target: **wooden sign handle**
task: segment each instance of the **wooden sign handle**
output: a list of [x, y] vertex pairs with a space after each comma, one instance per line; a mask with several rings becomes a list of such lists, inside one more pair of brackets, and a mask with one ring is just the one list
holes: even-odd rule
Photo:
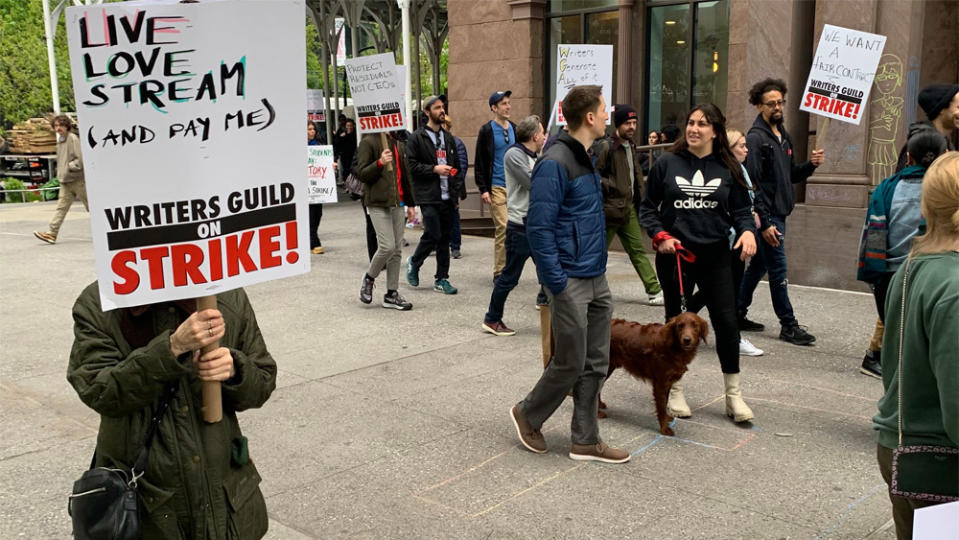
[[[385, 132], [380, 132], [380, 137], [382, 145], [384, 150], [390, 149], [387, 138]], [[393, 171], [393, 166], [392, 162], [385, 164], [386, 171]], [[398, 158], [394, 154], [393, 159], [395, 160]]]
[[817, 128], [816, 137], [816, 149], [819, 150], [824, 148], [826, 138], [830, 124], [832, 119], [827, 117], [821, 117], [819, 124]]
[[[204, 421], [208, 423], [219, 423], [222, 419], [222, 408], [221, 383], [213, 381], [212, 382], [202, 381], [202, 411]], [[217, 308], [217, 299], [215, 295], [196, 298], [197, 311]], [[219, 340], [206, 346], [201, 349], [200, 354], [205, 354], [219, 348]]]

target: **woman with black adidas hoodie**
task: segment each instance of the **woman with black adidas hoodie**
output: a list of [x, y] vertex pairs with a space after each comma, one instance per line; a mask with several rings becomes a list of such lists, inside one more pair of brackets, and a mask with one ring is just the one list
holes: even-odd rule
[[[731, 273], [729, 229], [734, 227], [737, 238], [732, 249], [742, 249], [743, 260], [756, 253], [755, 226], [750, 198], [741, 166], [729, 148], [724, 115], [713, 103], [695, 106], [687, 115], [683, 138], [653, 164], [648, 175], [645, 193], [639, 209], [641, 226], [652, 238], [657, 252], [656, 265], [664, 293], [667, 320], [679, 314], [686, 302], [680, 296], [680, 282], [677, 267], [677, 253], [692, 260], [682, 262], [682, 289], [688, 299], [696, 285], [703, 292], [716, 337], [716, 347], [725, 381], [726, 414], [736, 422], [750, 421], [755, 416], [743, 400], [739, 384], [739, 333], [736, 315], [736, 293]], [[681, 382], [671, 388], [667, 409], [669, 415], [684, 418], [692, 415], [683, 395]]]

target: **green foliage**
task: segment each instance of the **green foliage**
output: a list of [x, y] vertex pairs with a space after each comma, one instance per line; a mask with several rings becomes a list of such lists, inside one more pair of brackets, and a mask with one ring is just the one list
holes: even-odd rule
[[[41, 1], [23, 1], [5, 0], [0, 2], [0, 79], [0, 129], [7, 129], [17, 122], [53, 111], [45, 39], [42, 5]], [[64, 17], [61, 17], [54, 41], [61, 109], [66, 110], [75, 110]]]
[[[34, 202], [42, 199], [42, 195], [36, 191], [30, 191], [32, 192], [20, 193], [5, 193], [5, 202], [19, 203], [22, 202]], [[11, 177], [3, 178], [4, 190], [23, 190], [27, 188], [21, 180]]]

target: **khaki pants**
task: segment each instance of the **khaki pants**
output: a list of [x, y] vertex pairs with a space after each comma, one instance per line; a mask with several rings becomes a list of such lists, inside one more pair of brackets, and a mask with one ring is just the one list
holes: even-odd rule
[[495, 226], [494, 239], [494, 277], [500, 274], [506, 263], [506, 257], [505, 242], [507, 218], [507, 193], [505, 187], [493, 186], [490, 193], [491, 202], [490, 205], [490, 213]]
[[54, 237], [57, 237], [60, 228], [65, 217], [75, 199], [81, 200], [86, 210], [89, 211], [84, 180], [76, 180], [61, 184], [59, 190], [59, 199], [55, 214], [50, 223], [48, 232]]

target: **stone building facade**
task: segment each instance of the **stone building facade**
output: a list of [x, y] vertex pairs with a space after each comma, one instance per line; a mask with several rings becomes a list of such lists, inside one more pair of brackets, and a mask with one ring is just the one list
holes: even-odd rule
[[[730, 127], [749, 128], [758, 111], [748, 103], [747, 91], [753, 82], [769, 76], [783, 78], [788, 84], [786, 127], [795, 139], [797, 156], [802, 159], [816, 143], [817, 117], [798, 112], [799, 99], [824, 23], [888, 36], [878, 73], [885, 74], [872, 90], [864, 121], [858, 126], [833, 121], [827, 135], [827, 161], [805, 185], [796, 186], [799, 203], [789, 220], [787, 245], [792, 283], [836, 288], [866, 290], [855, 278], [856, 252], [869, 192], [890, 170], [885, 155], [903, 145], [908, 124], [925, 119], [915, 100], [920, 88], [933, 82], [959, 82], [959, 1], [945, 0], [448, 0], [450, 52], [448, 71], [450, 111], [456, 122], [456, 131], [472, 153], [478, 128], [491, 118], [486, 100], [493, 91], [512, 89], [513, 119], [536, 113], [548, 118], [551, 108], [554, 53], [557, 43], [604, 43], [614, 45], [613, 102], [633, 104], [642, 114], [641, 135], [677, 119], [694, 103], [711, 100], [724, 109]], [[467, 199], [466, 208], [480, 209], [478, 196]]]

